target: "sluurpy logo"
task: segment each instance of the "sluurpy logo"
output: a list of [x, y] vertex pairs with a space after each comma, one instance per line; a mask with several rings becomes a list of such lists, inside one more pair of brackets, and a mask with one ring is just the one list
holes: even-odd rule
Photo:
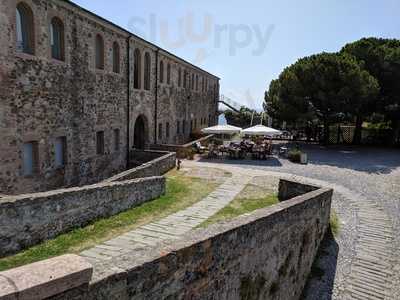
[[272, 24], [268, 26], [264, 27], [258, 24], [218, 24], [215, 17], [210, 14], [205, 14], [197, 19], [197, 16], [192, 12], [188, 12], [173, 22], [159, 17], [155, 14], [150, 14], [147, 18], [141, 17], [133, 17], [129, 20], [128, 27], [130, 30], [143, 38], [155, 43], [159, 43], [164, 47], [173, 50], [186, 47], [195, 47], [195, 55], [192, 60], [195, 64], [202, 63], [213, 54], [213, 51], [222, 50], [227, 51], [228, 56], [235, 56], [240, 51], [247, 48], [251, 50], [251, 55], [256, 56], [262, 56], [266, 50], [269, 41], [275, 28]]

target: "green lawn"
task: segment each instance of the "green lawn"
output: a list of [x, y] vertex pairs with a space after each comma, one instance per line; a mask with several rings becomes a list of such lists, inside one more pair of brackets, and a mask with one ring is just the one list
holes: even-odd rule
[[214, 215], [204, 222], [199, 226], [204, 228], [212, 224], [217, 223], [223, 221], [230, 220], [238, 216], [245, 214], [250, 213], [258, 209], [267, 207], [275, 204], [279, 202], [277, 195], [270, 191], [259, 186], [255, 185], [249, 184], [244, 189], [232, 202]]
[[83, 228], [79, 228], [21, 252], [13, 256], [0, 259], [0, 271], [68, 253], [78, 253], [97, 244], [107, 240], [138, 227], [144, 224], [155, 221], [190, 206], [204, 198], [217, 187], [217, 183], [207, 180], [185, 176], [175, 171], [173, 171], [167, 174], [167, 183], [166, 194], [157, 199], [109, 218], [104, 219], [100, 219]]

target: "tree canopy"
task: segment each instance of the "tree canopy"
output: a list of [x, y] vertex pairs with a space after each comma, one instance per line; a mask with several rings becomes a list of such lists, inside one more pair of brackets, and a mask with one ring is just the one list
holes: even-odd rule
[[394, 131], [394, 140], [398, 139], [400, 128], [400, 44], [400, 40], [392, 39], [365, 38], [358, 41], [345, 45], [341, 51], [341, 53], [349, 54], [359, 61], [363, 68], [376, 78], [381, 88], [379, 95], [376, 99], [375, 111], [383, 114], [387, 120], [391, 120]]
[[265, 108], [270, 116], [278, 120], [290, 122], [306, 121], [316, 117], [325, 126], [325, 140], [329, 139], [329, 125], [340, 117], [346, 117], [350, 120], [354, 120], [356, 124], [356, 129], [353, 142], [360, 143], [361, 135], [361, 128], [363, 121], [374, 113], [379, 112], [383, 114], [394, 124], [399, 124], [400, 114], [400, 41], [396, 40], [368, 38], [347, 45], [338, 53], [322, 53], [300, 59], [295, 63], [283, 70], [278, 79], [272, 81], [265, 95]]

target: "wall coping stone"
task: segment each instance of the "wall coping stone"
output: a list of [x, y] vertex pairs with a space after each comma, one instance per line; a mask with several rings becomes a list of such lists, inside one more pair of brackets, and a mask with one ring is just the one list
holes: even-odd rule
[[[166, 154], [162, 156], [142, 164], [142, 165], [136, 167], [125, 171], [118, 174], [107, 179], [103, 181], [103, 183], [112, 182], [118, 182], [121, 178], [125, 178], [131, 174], [143, 169], [145, 169], [150, 166], [158, 162], [174, 156], [177, 155], [173, 152], [162, 151], [154, 150], [147, 150], [145, 151], [149, 153], [153, 153]], [[149, 177], [144, 177], [147, 178]]]
[[92, 277], [93, 269], [92, 265], [88, 263], [85, 259], [79, 256], [69, 254], [38, 262], [28, 265], [2, 272], [0, 272], [0, 300], [39, 300], [60, 294], [68, 290], [88, 284]]
[[[182, 149], [190, 147], [199, 142], [205, 141], [215, 136], [216, 135], [212, 134], [190, 142], [182, 145], [176, 144], [156, 144], [150, 145], [151, 150], [152, 148], [153, 147], [162, 147], [171, 148]], [[156, 150], [152, 150], [150, 151], [154, 151]]]
[[0, 198], [0, 208], [11, 204], [14, 205], [23, 205], [29, 202], [34, 201], [38, 199], [43, 199], [60, 195], [61, 196], [65, 196], [65, 194], [71, 194], [80, 192], [85, 191], [95, 191], [101, 189], [106, 189], [110, 187], [118, 186], [122, 186], [129, 185], [133, 183], [139, 183], [148, 181], [152, 181], [158, 179], [162, 179], [165, 177], [159, 176], [154, 176], [152, 177], [140, 178], [129, 180], [121, 181], [101, 182], [96, 184], [79, 187], [75, 187], [69, 188], [29, 194], [23, 194], [12, 196], [7, 196], [3, 198]]

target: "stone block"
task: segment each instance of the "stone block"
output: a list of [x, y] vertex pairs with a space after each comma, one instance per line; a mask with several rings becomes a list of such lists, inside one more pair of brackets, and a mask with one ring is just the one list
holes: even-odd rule
[[38, 300], [45, 299], [88, 284], [92, 277], [93, 269], [91, 264], [81, 257], [76, 255], [65, 255], [50, 259], [24, 266], [6, 271], [0, 273], [0, 300]]

